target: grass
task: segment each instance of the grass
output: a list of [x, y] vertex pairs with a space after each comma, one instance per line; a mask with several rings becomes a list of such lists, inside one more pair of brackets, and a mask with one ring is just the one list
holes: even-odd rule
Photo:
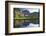
[[21, 16], [17, 17], [16, 15], [15, 19], [30, 19], [30, 16]]

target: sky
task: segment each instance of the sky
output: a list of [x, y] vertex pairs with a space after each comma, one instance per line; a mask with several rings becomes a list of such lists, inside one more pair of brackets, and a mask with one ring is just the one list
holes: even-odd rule
[[39, 8], [21, 8], [21, 10], [27, 10], [31, 13], [40, 11], [39, 10]]
[[29, 13], [37, 12], [40, 10], [38, 9], [27, 9], [31, 12]]

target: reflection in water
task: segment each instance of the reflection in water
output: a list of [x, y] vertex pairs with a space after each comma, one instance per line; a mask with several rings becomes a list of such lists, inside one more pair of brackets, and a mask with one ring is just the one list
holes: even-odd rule
[[37, 19], [32, 19], [34, 20], [28, 19], [29, 20], [23, 19], [17, 19], [19, 20], [15, 19], [14, 24], [15, 29], [16, 28], [25, 27], [29, 27], [30, 26], [31, 28], [31, 24], [37, 25], [37, 23], [39, 27], [39, 20]]

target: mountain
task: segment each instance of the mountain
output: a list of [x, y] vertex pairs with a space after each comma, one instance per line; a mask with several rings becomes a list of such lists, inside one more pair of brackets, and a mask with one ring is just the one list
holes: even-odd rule
[[33, 12], [35, 13], [30, 13], [30, 16], [35, 16], [33, 17], [39, 18], [39, 12]]
[[25, 15], [29, 15], [30, 14], [28, 10], [24, 10], [21, 12]]

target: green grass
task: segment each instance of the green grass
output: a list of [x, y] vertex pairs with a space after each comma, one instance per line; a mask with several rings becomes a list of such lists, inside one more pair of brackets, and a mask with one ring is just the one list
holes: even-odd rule
[[26, 16], [15, 16], [14, 20], [15, 19], [36, 19], [36, 17]]
[[15, 19], [30, 19], [30, 16], [16, 16]]
[[26, 17], [22, 16], [16, 16], [15, 19], [26, 19]]

